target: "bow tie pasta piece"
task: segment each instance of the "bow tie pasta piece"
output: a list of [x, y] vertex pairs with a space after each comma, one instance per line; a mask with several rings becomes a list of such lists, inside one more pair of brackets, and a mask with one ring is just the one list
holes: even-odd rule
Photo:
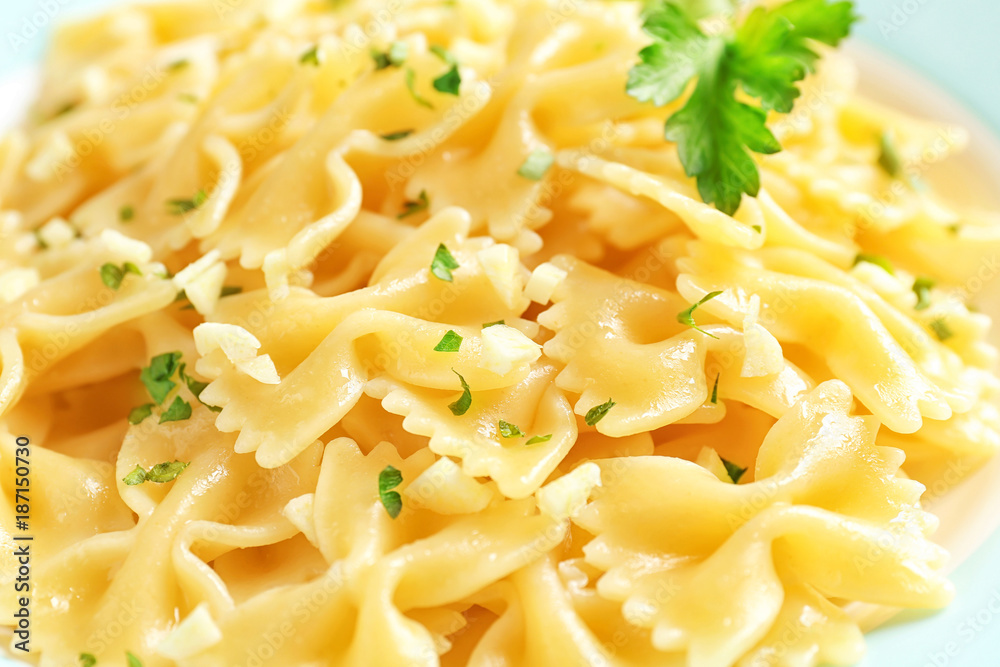
[[[554, 261], [569, 275], [553, 293], [554, 306], [539, 315], [539, 323], [557, 333], [543, 346], [547, 356], [566, 366], [557, 378], [558, 387], [581, 394], [574, 411], [581, 416], [611, 397], [616, 405], [595, 425], [600, 432], [618, 437], [655, 429], [688, 417], [703, 407], [714, 416], [698, 417], [699, 421], [718, 421], [724, 414], [719, 405], [720, 397], [738, 399], [780, 417], [812, 384], [803, 372], [785, 361], [776, 372], [757, 377], [744, 377], [740, 369], [746, 364], [747, 350], [743, 335], [729, 327], [709, 325], [704, 334], [678, 322], [678, 314], [692, 305], [673, 293], [619, 277], [563, 256]], [[706, 366], [717, 371], [707, 375]]]
[[[669, 458], [600, 460], [603, 486], [595, 490], [595, 499], [574, 521], [597, 537], [584, 547], [587, 562], [606, 572], [597, 584], [600, 595], [622, 601], [627, 619], [653, 630], [653, 644], [664, 651], [688, 651], [693, 665], [729, 665], [764, 639], [779, 614], [795, 614], [803, 602], [785, 594], [785, 585], [805, 586], [827, 598], [857, 599], [902, 606], [938, 607], [950, 600], [951, 586], [943, 579], [944, 551], [926, 539], [936, 523], [916, 505], [923, 486], [895, 476], [901, 459], [897, 451], [875, 447], [872, 420], [848, 415], [851, 397], [844, 384], [833, 382], [819, 386], [776, 423], [758, 454], [755, 483], [736, 486], [722, 481], [694, 464]], [[826, 609], [830, 636], [817, 639], [822, 646], [833, 637], [848, 643], [836, 650], [856, 648], [856, 634], [845, 633], [843, 617]], [[627, 517], [643, 516], [643, 531], [628, 525]]]
[[[503, 388], [481, 391], [469, 380], [473, 390], [471, 408], [459, 417], [448, 406], [456, 393], [403, 385], [386, 380], [372, 380], [365, 390], [380, 401], [387, 412], [404, 415], [403, 428], [412, 433], [429, 437], [428, 447], [437, 454], [461, 459], [463, 472], [473, 477], [490, 477], [506, 497], [523, 498], [535, 492], [566, 455], [576, 438], [577, 424], [564, 393], [550, 384], [557, 371], [550, 363], [540, 360], [520, 383]], [[501, 420], [517, 426], [525, 435], [505, 438], [500, 429]]]

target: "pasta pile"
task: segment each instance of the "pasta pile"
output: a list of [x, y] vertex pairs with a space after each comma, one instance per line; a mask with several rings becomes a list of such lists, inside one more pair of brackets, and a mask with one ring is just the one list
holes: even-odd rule
[[[120, 8], [58, 30], [32, 116], [0, 141], [0, 469], [4, 591], [13, 590], [16, 439], [31, 440], [32, 653], [14, 651], [14, 597], [0, 597], [11, 652], [40, 665], [113, 665], [421, 667], [667, 666], [726, 667], [852, 665], [865, 645], [851, 601], [917, 609], [944, 607], [952, 597], [944, 550], [929, 540], [938, 521], [920, 505], [990, 459], [1000, 443], [989, 319], [969, 306], [986, 259], [1000, 250], [997, 214], [948, 199], [923, 172], [967, 143], [965, 133], [883, 108], [856, 95], [854, 66], [827, 51], [792, 113], [768, 121], [785, 150], [759, 159], [763, 187], [731, 217], [703, 203], [662, 129], [676, 103], [660, 109], [625, 95], [626, 75], [647, 40], [635, 2], [512, 0], [191, 0]], [[906, 168], [885, 166], [890, 139]]]

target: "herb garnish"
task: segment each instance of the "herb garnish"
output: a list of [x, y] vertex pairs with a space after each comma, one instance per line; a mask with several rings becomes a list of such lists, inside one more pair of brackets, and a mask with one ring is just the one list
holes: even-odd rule
[[453, 369], [451, 370], [459, 377], [463, 392], [460, 398], [455, 401], [448, 406], [452, 413], [457, 416], [465, 415], [471, 406], [472, 400], [471, 390], [463, 376]]
[[433, 259], [430, 268], [432, 274], [441, 280], [452, 283], [453, 279], [452, 271], [459, 268], [458, 263], [443, 243], [438, 246]]
[[925, 310], [931, 306], [930, 292], [936, 284], [933, 279], [925, 277], [918, 277], [915, 281], [912, 288], [918, 299], [915, 310]]
[[393, 490], [401, 484], [403, 480], [402, 474], [399, 470], [392, 466], [387, 466], [380, 472], [378, 482], [379, 498], [384, 508], [391, 518], [396, 519], [402, 510], [402, 500], [400, 494]]
[[199, 189], [191, 199], [173, 199], [167, 201], [167, 211], [173, 215], [182, 215], [197, 209], [207, 201], [208, 195], [203, 189]]
[[126, 275], [130, 273], [141, 276], [142, 274], [138, 267], [133, 262], [126, 262], [120, 267], [110, 263], [106, 263], [101, 266], [99, 272], [103, 283], [108, 287], [115, 290], [119, 289]]
[[592, 408], [586, 413], [585, 419], [585, 423], [590, 426], [594, 426], [595, 425], [604, 418], [611, 408], [617, 404], [610, 398], [607, 402]]
[[421, 190], [417, 200], [405, 200], [403, 203], [404, 209], [401, 213], [397, 215], [397, 219], [403, 219], [409, 216], [426, 210], [429, 206], [429, 199], [426, 190]]
[[677, 321], [682, 324], [689, 326], [702, 333], [713, 338], [719, 338], [711, 333], [705, 331], [698, 327], [693, 317], [693, 313], [698, 307], [722, 294], [722, 291], [715, 291], [710, 293], [689, 308], [680, 312], [677, 316]]
[[446, 331], [446, 333], [438, 344], [432, 349], [439, 352], [459, 352], [463, 337], [453, 330]]
[[[711, 36], [704, 33], [696, 21], [674, 2], [659, 0], [645, 10], [643, 28], [655, 41], [639, 52], [640, 63], [630, 70], [625, 91], [640, 101], [663, 107], [683, 95], [692, 79], [698, 79], [694, 90], [683, 107], [666, 121], [664, 139], [677, 143], [680, 159], [688, 176], [695, 177], [701, 198], [731, 216], [739, 207], [744, 193], [755, 197], [760, 187], [759, 171], [749, 151], [766, 155], [781, 151], [781, 146], [766, 125], [767, 111], [790, 112], [800, 92], [796, 84], [811, 70], [819, 56], [809, 45], [810, 39], [836, 46], [849, 32], [856, 18], [851, 1], [795, 0], [773, 8], [759, 7], [725, 35]], [[760, 102], [757, 107], [738, 100], [738, 89]]]
[[529, 180], [539, 181], [554, 163], [554, 155], [547, 148], [538, 148], [533, 151], [524, 161], [517, 171], [518, 175]]
[[738, 466], [738, 465], [721, 457], [720, 458], [730, 478], [734, 484], [737, 484], [748, 468]]

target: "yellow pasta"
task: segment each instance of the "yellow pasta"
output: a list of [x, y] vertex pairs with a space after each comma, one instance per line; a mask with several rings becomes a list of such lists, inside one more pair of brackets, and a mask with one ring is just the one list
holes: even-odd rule
[[[946, 551], [930, 539], [938, 523], [920, 499], [956, 460], [968, 473], [1000, 449], [996, 350], [986, 341], [991, 321], [967, 303], [960, 286], [976, 269], [968, 259], [1000, 249], [997, 214], [893, 177], [879, 164], [880, 136], [892, 132], [905, 160], [956, 153], [969, 141], [963, 132], [910, 117], [859, 97], [851, 62], [826, 51], [794, 111], [768, 118], [785, 150], [757, 159], [763, 185], [731, 216], [704, 201], [662, 128], [669, 112], [626, 95], [626, 77], [644, 45], [638, 3], [537, 0], [173, 0], [164, 4], [125, 6], [57, 30], [33, 114], [0, 141], [0, 586], [16, 591], [19, 537], [31, 536], [30, 649], [17, 622], [18, 596], [0, 596], [1, 635], [11, 654], [43, 667], [81, 664], [162, 666], [525, 667], [551, 666], [804, 667], [853, 664], [864, 655], [864, 638], [849, 603], [937, 609], [951, 600]], [[30, 465], [30, 504], [16, 481]]]

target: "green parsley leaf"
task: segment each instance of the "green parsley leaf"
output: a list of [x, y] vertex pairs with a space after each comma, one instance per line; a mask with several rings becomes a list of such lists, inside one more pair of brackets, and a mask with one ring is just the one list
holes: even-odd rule
[[146, 474], [146, 480], [156, 483], [166, 483], [172, 481], [178, 477], [183, 470], [191, 464], [174, 460], [173, 462], [165, 462], [154, 465]]
[[186, 384], [189, 390], [199, 402], [213, 412], [221, 412], [223, 408], [208, 404], [201, 399], [201, 394], [208, 385], [208, 383], [199, 381], [185, 373], [186, 364], [181, 364], [178, 372], [179, 376]]
[[409, 136], [416, 131], [412, 129], [407, 129], [399, 131], [390, 133], [382, 134], [380, 136], [383, 140], [390, 141], [395, 141], [403, 139]]
[[427, 210], [429, 206], [429, 199], [426, 190], [421, 190], [417, 200], [407, 200], [403, 202], [404, 211], [397, 215], [397, 219], [402, 219], [414, 214]]
[[879, 166], [892, 178], [899, 178], [903, 172], [903, 161], [898, 151], [895, 141], [895, 136], [891, 130], [884, 130], [880, 136], [880, 153], [878, 161]]
[[762, 233], [762, 226], [760, 225], [752, 225], [752, 229], [756, 232], [758, 233]]
[[110, 263], [105, 263], [100, 268], [100, 276], [103, 283], [110, 288], [116, 290], [120, 288], [124, 275], [122, 268]]
[[459, 377], [463, 391], [461, 397], [448, 406], [452, 413], [457, 416], [465, 415], [471, 406], [472, 400], [471, 390], [469, 386], [462, 375], [452, 369], [455, 374]]
[[554, 161], [554, 155], [546, 148], [537, 148], [524, 161], [516, 172], [524, 178], [534, 181], [539, 181], [550, 168]]
[[224, 298], [230, 296], [240, 294], [244, 291], [242, 286], [226, 286], [224, 285], [220, 292], [220, 298]]
[[193, 104], [199, 104], [199, 99], [196, 95], [189, 93], [180, 93], [177, 95], [177, 99], [186, 103]]
[[42, 250], [48, 249], [49, 246], [42, 236], [40, 228], [33, 231], [38, 247]]
[[142, 661], [136, 656], [132, 653], [126, 650], [126, 654], [128, 665], [127, 667], [143, 667]]
[[135, 212], [133, 206], [129, 205], [123, 205], [119, 212], [119, 216], [120, 220], [124, 223], [129, 222], [134, 219]]
[[482, 329], [498, 325], [505, 325], [505, 320], [502, 319], [500, 320], [488, 323], [485, 323], [482, 325]]
[[151, 361], [150, 366], [142, 369], [140, 375], [140, 379], [157, 405], [161, 405], [176, 384], [170, 379], [178, 368], [178, 364], [182, 356], [182, 352], [171, 352], [156, 356]]
[[863, 262], [874, 264], [880, 267], [891, 275], [895, 275], [893, 266], [889, 260], [883, 256], [872, 254], [861, 253], [856, 256], [853, 266], [856, 266]]
[[167, 212], [173, 215], [183, 215], [197, 209], [207, 201], [208, 197], [204, 189], [199, 189], [192, 199], [176, 199], [168, 200], [167, 205]]
[[187, 68], [190, 64], [187, 59], [180, 59], [168, 64], [167, 69], [168, 71], [173, 72], [179, 71]]
[[453, 65], [450, 69], [443, 74], [435, 78], [432, 83], [434, 89], [442, 93], [458, 96], [459, 94], [461, 82], [461, 76], [459, 71], [457, 65]]
[[375, 62], [376, 70], [381, 70], [390, 67], [399, 67], [405, 62], [408, 57], [408, 44], [400, 41], [391, 42], [389, 49], [383, 53], [373, 49], [371, 53], [372, 57]]
[[721, 460], [730, 478], [734, 484], [737, 484], [748, 468], [741, 467], [734, 463], [729, 461], [724, 458], [720, 457]]
[[433, 349], [440, 352], [459, 352], [463, 337], [453, 330], [446, 331], [446, 333], [438, 344]]
[[592, 408], [588, 411], [585, 417], [585, 423], [590, 426], [594, 426], [605, 417], [605, 416], [616, 404], [610, 397], [607, 402]]
[[532, 445], [541, 443], [549, 441], [553, 436], [552, 434], [548, 434], [543, 436], [535, 436], [529, 439], [524, 445]]
[[126, 274], [130, 273], [141, 276], [142, 274], [139, 268], [133, 262], [125, 262], [121, 268], [110, 263], [106, 263], [99, 268], [100, 275], [103, 283], [107, 286], [115, 290], [119, 289]]
[[94, 655], [87, 653], [79, 653], [79, 659], [80, 667], [94, 667], [97, 663], [96, 657]]
[[[697, 22], [673, 1], [657, 0], [645, 11], [643, 28], [655, 41], [639, 52], [640, 63], [630, 70], [625, 91], [640, 101], [663, 107], [682, 96], [693, 78], [698, 82], [684, 106], [666, 121], [664, 137], [678, 144], [678, 151], [687, 176], [696, 178], [701, 199], [731, 216], [739, 207], [744, 193], [755, 197], [760, 187], [759, 172], [750, 152], [770, 155], [782, 149], [766, 125], [767, 110], [788, 113], [800, 93], [797, 84], [813, 66], [818, 56], [809, 45], [809, 39], [835, 45], [848, 34], [855, 19], [850, 1], [796, 0], [774, 8], [756, 8], [736, 30], [715, 36], [704, 34]], [[759, 100], [760, 108], [737, 100], [738, 89]]]
[[420, 105], [430, 109], [434, 108], [431, 103], [417, 92], [415, 86], [415, 80], [416, 74], [411, 68], [407, 68], [404, 75], [406, 86], [414, 100]]
[[299, 61], [302, 64], [306, 64], [318, 67], [320, 66], [320, 61], [319, 56], [318, 45], [314, 45], [300, 56]]
[[79, 106], [79, 102], [67, 102], [56, 110], [53, 114], [52, 118], [57, 118], [67, 114], [73, 111]]
[[925, 277], [918, 277], [915, 281], [912, 288], [918, 299], [915, 310], [924, 310], [930, 307], [931, 301], [930, 292], [936, 284], [933, 279]]
[[504, 438], [512, 438], [525, 437], [526, 434], [517, 426], [501, 419], [498, 424], [500, 435]]
[[393, 490], [401, 484], [403, 480], [402, 474], [399, 470], [392, 466], [386, 466], [379, 474], [378, 484], [379, 498], [389, 516], [394, 519], [400, 514], [402, 507], [402, 502], [400, 494]]
[[128, 422], [133, 425], [139, 424], [140, 423], [151, 415], [154, 404], [150, 403], [133, 408], [128, 415]]
[[941, 317], [934, 320], [929, 323], [930, 327], [941, 342], [946, 341], [954, 336], [954, 333], [947, 324], [945, 318]]
[[677, 321], [681, 324], [687, 325], [704, 334], [717, 339], [718, 337], [699, 328], [696, 323], [693, 317], [693, 313], [698, 307], [722, 294], [722, 291], [715, 291], [710, 293], [689, 308], [680, 312], [677, 316]]
[[142, 467], [137, 465], [136, 468], [122, 479], [125, 484], [130, 486], [142, 484], [146, 479], [146, 472]]
[[448, 282], [453, 282], [452, 271], [459, 268], [458, 263], [443, 243], [438, 246], [433, 259], [430, 268], [432, 274], [441, 280]]
[[448, 65], [453, 66], [457, 65], [458, 61], [452, 53], [440, 45], [432, 45], [429, 50]]
[[716, 378], [711, 396], [711, 404], [718, 404], [718, 392], [719, 382], [721, 377], [721, 373], [718, 373]]
[[191, 417], [192, 411], [191, 405], [179, 396], [176, 396], [173, 402], [167, 410], [160, 415], [159, 423], [161, 424], [166, 422], [187, 420]]

